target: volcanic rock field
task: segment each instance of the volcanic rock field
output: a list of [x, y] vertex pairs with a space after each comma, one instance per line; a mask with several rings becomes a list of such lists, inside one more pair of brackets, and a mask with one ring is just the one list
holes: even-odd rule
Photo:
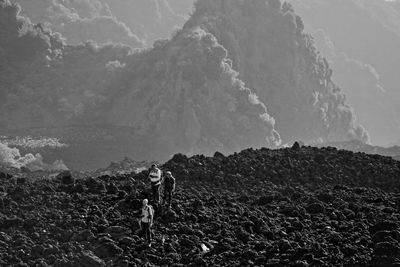
[[77, 266], [395, 266], [400, 265], [400, 214], [400, 162], [388, 157], [351, 152], [334, 148], [316, 148], [296, 145], [292, 147], [276, 150], [264, 149], [256, 150], [250, 149], [228, 156], [217, 152], [213, 157], [198, 156], [188, 157], [178, 154], [161, 166], [162, 170], [171, 170], [177, 181], [177, 191], [171, 208], [157, 206], [154, 228], [154, 240], [151, 247], [145, 247], [137, 221], [142, 199], [148, 197], [150, 192], [145, 172], [128, 175], [77, 178], [68, 172], [62, 173], [53, 179], [31, 179], [30, 175], [0, 173], [0, 266], [54, 266], [58, 267]]

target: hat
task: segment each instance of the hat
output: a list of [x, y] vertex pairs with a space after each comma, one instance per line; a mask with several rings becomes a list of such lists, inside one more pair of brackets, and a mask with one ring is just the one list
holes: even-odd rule
[[148, 203], [148, 199], [145, 199], [142, 201], [143, 205], [147, 205]]
[[167, 170], [166, 175], [172, 175], [172, 174], [169, 170], [168, 172]]

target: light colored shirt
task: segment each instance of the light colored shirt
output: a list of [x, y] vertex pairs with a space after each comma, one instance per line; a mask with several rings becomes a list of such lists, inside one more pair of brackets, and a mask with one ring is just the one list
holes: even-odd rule
[[146, 206], [142, 208], [142, 216], [141, 221], [145, 223], [147, 223], [151, 222], [151, 207], [147, 205]]
[[155, 185], [159, 185], [161, 182], [161, 175], [162, 173], [160, 169], [156, 168], [155, 170], [150, 170], [149, 177], [151, 181], [152, 184]]

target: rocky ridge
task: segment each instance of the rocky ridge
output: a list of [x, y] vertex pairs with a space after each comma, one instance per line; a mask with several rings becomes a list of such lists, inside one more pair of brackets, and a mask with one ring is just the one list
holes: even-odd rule
[[396, 159], [400, 156], [400, 146], [396, 145], [385, 147], [377, 146], [368, 144], [355, 140], [351, 141], [343, 142], [334, 142], [326, 143], [318, 146], [330, 146], [335, 147], [339, 149], [349, 150], [349, 151], [366, 153], [371, 155], [375, 154], [392, 157]]
[[165, 170], [172, 170], [178, 181], [176, 197], [171, 209], [158, 208], [155, 226], [155, 241], [150, 249], [142, 246], [143, 242], [136, 232], [138, 228], [134, 211], [140, 207], [141, 199], [150, 195], [145, 183], [145, 172], [131, 175], [91, 177], [76, 179], [67, 172], [60, 174], [56, 179], [31, 181], [28, 177], [13, 178], [1, 173], [0, 224], [0, 264], [14, 266], [141, 266], [146, 264], [162, 266], [295, 266], [385, 266], [397, 264], [400, 251], [399, 188], [400, 163], [391, 158], [328, 148], [302, 147], [296, 144], [291, 148], [276, 150], [263, 149], [259, 150], [250, 149], [228, 156], [218, 153], [211, 157], [199, 156], [187, 157], [179, 153], [161, 167]]

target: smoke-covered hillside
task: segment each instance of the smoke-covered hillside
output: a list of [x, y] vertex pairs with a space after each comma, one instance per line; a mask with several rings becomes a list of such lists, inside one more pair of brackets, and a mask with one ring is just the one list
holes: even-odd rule
[[[229, 153], [248, 147], [272, 146], [300, 139], [307, 141], [339, 141], [357, 139], [365, 141], [368, 137], [361, 127], [354, 125], [354, 116], [339, 88], [331, 80], [332, 71], [325, 60], [317, 53], [310, 36], [303, 33], [302, 22], [289, 5], [281, 5], [279, 1], [198, 1], [193, 15], [181, 30], [175, 33], [172, 39], [155, 42], [152, 49], [134, 52], [128, 47], [111, 45], [99, 46], [89, 43], [76, 46], [67, 45], [59, 35], [53, 33], [18, 16], [18, 8], [7, 1], [1, 0], [1, 28], [0, 48], [2, 60], [0, 90], [2, 96], [0, 121], [3, 129], [37, 132], [42, 136], [50, 135], [68, 143], [70, 129], [74, 129], [73, 134], [81, 140], [97, 140], [84, 143], [88, 151], [96, 151], [96, 157], [122, 156], [134, 154], [138, 158], [163, 159], [175, 152], [198, 153], [212, 153], [217, 150]], [[78, 150], [82, 151], [82, 146], [77, 144]], [[96, 146], [94, 150], [86, 146]]]
[[381, 145], [385, 145], [398, 139], [400, 132], [400, 108], [398, 104], [400, 100], [400, 81], [398, 73], [400, 66], [400, 54], [398, 50], [400, 46], [400, 1], [367, 0], [363, 1], [352, 0], [348, 1], [334, 0], [290, 0], [304, 20], [307, 32], [315, 33], [317, 47], [330, 62], [334, 70], [333, 78], [343, 89], [346, 94], [349, 103], [355, 110], [359, 123], [365, 126], [370, 134], [372, 143]]

